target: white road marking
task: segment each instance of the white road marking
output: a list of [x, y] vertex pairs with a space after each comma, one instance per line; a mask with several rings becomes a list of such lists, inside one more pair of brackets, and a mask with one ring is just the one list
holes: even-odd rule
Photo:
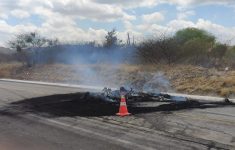
[[[206, 96], [195, 95], [191, 95], [178, 93], [164, 93], [172, 96], [179, 96], [193, 99], [198, 100], [212, 101], [216, 102], [214, 101], [220, 102], [225, 100], [225, 98], [221, 97]], [[235, 99], [228, 99], [232, 102], [235, 103]]]
[[[44, 85], [53, 86], [68, 87], [75, 88], [79, 88], [95, 90], [102, 90], [104, 87], [97, 86], [83, 85], [65, 84], [61, 83], [52, 83], [48, 82], [34, 81], [19, 80], [11, 79], [0, 79], [0, 81], [11, 82], [25, 83], [32, 84]], [[166, 93], [164, 94], [168, 94], [172, 96], [179, 96], [183, 97], [190, 98], [198, 100], [213, 101], [217, 101], [219, 102], [224, 101], [224, 98], [220, 97], [204, 96], [196, 95], [192, 95], [177, 93]], [[235, 99], [228, 99], [232, 102], [235, 103]], [[111, 88], [112, 90], [116, 90], [118, 88]]]
[[94, 86], [86, 85], [76, 85], [72, 84], [56, 83], [45, 82], [37, 81], [29, 81], [23, 80], [7, 79], [0, 79], [0, 81], [11, 82], [23, 83], [32, 84], [46, 85], [53, 86], [68, 87], [77, 88], [90, 89], [97, 90], [101, 90], [105, 87]]

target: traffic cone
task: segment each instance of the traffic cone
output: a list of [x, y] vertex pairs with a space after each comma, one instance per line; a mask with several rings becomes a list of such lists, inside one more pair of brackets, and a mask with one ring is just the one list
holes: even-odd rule
[[128, 112], [128, 111], [126, 103], [126, 99], [124, 95], [121, 95], [121, 100], [119, 109], [119, 113], [116, 113], [116, 115], [123, 117], [131, 114]]

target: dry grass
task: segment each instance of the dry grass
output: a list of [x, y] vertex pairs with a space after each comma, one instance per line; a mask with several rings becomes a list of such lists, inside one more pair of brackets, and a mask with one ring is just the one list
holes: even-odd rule
[[[228, 72], [205, 68], [187, 65], [176, 65], [172, 66], [162, 65], [128, 65], [124, 64], [120, 65], [101, 64], [87, 65], [67, 65], [61, 64], [41, 65], [37, 65], [31, 68], [26, 68], [17, 63], [10, 64], [1, 64], [0, 71], [0, 78], [14, 78], [28, 80], [34, 80], [56, 82], [64, 82], [78, 84], [100, 84], [110, 86], [115, 86], [128, 85], [138, 87], [144, 86], [146, 82], [152, 82], [153, 75], [160, 72], [170, 81], [173, 90], [179, 92], [191, 94], [211, 95], [228, 96], [235, 96], [235, 71], [228, 71]], [[84, 76], [83, 72], [87, 71], [93, 71], [96, 73], [89, 76]], [[159, 86], [157, 83], [155, 86]]]
[[170, 71], [165, 71], [167, 72], [167, 76], [170, 77], [171, 81], [172, 84], [177, 91], [187, 93], [194, 94], [213, 95], [217, 95], [225, 97], [232, 96], [235, 94], [235, 71], [231, 71], [227, 72], [223, 71], [219, 71], [215, 69], [209, 69], [200, 67], [188, 66], [180, 66], [176, 67]]
[[20, 63], [14, 62], [16, 63], [0, 63], [0, 78], [11, 78], [15, 71], [19, 69], [21, 66], [22, 68], [22, 64]]
[[[212, 95], [218, 96], [227, 97], [235, 96], [235, 71], [224, 71], [218, 70], [214, 68], [210, 69], [196, 66], [186, 65], [175, 65], [171, 66], [165, 65], [154, 65], [144, 66], [141, 65], [137, 66], [126, 66], [126, 68], [138, 68], [135, 70], [152, 73], [157, 72], [163, 72], [165, 76], [169, 79], [172, 85], [172, 88], [179, 92], [190, 94]], [[136, 78], [134, 79], [138, 80], [142, 79]]]

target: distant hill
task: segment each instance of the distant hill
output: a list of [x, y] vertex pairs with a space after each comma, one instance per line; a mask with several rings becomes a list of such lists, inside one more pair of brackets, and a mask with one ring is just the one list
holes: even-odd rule
[[11, 54], [15, 52], [15, 51], [8, 48], [2, 47], [0, 47], [0, 53], [7, 54]]

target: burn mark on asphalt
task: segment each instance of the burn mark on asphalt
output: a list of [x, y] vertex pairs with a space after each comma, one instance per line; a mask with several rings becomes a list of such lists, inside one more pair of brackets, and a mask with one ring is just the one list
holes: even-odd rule
[[[29, 113], [45, 114], [51, 117], [58, 117], [67, 116], [71, 117], [76, 116], [111, 116], [118, 112], [119, 104], [108, 102], [106, 101], [96, 94], [92, 94], [88, 92], [81, 92], [79, 93], [65, 94], [61, 94], [41, 97], [33, 98], [11, 103], [10, 107], [15, 110], [20, 110], [16, 113], [22, 112], [21, 113]], [[200, 102], [193, 100], [188, 101], [174, 103], [170, 103], [152, 102], [153, 103], [161, 103], [154, 107], [145, 106], [137, 105], [133, 102], [131, 103], [127, 103], [129, 111], [133, 114], [139, 114], [155, 112], [160, 112], [167, 113], [180, 110], [189, 109], [203, 109], [207, 108], [228, 107], [226, 106], [234, 107], [235, 105], [234, 103], [222, 102]], [[145, 98], [142, 100], [146, 102]]]

